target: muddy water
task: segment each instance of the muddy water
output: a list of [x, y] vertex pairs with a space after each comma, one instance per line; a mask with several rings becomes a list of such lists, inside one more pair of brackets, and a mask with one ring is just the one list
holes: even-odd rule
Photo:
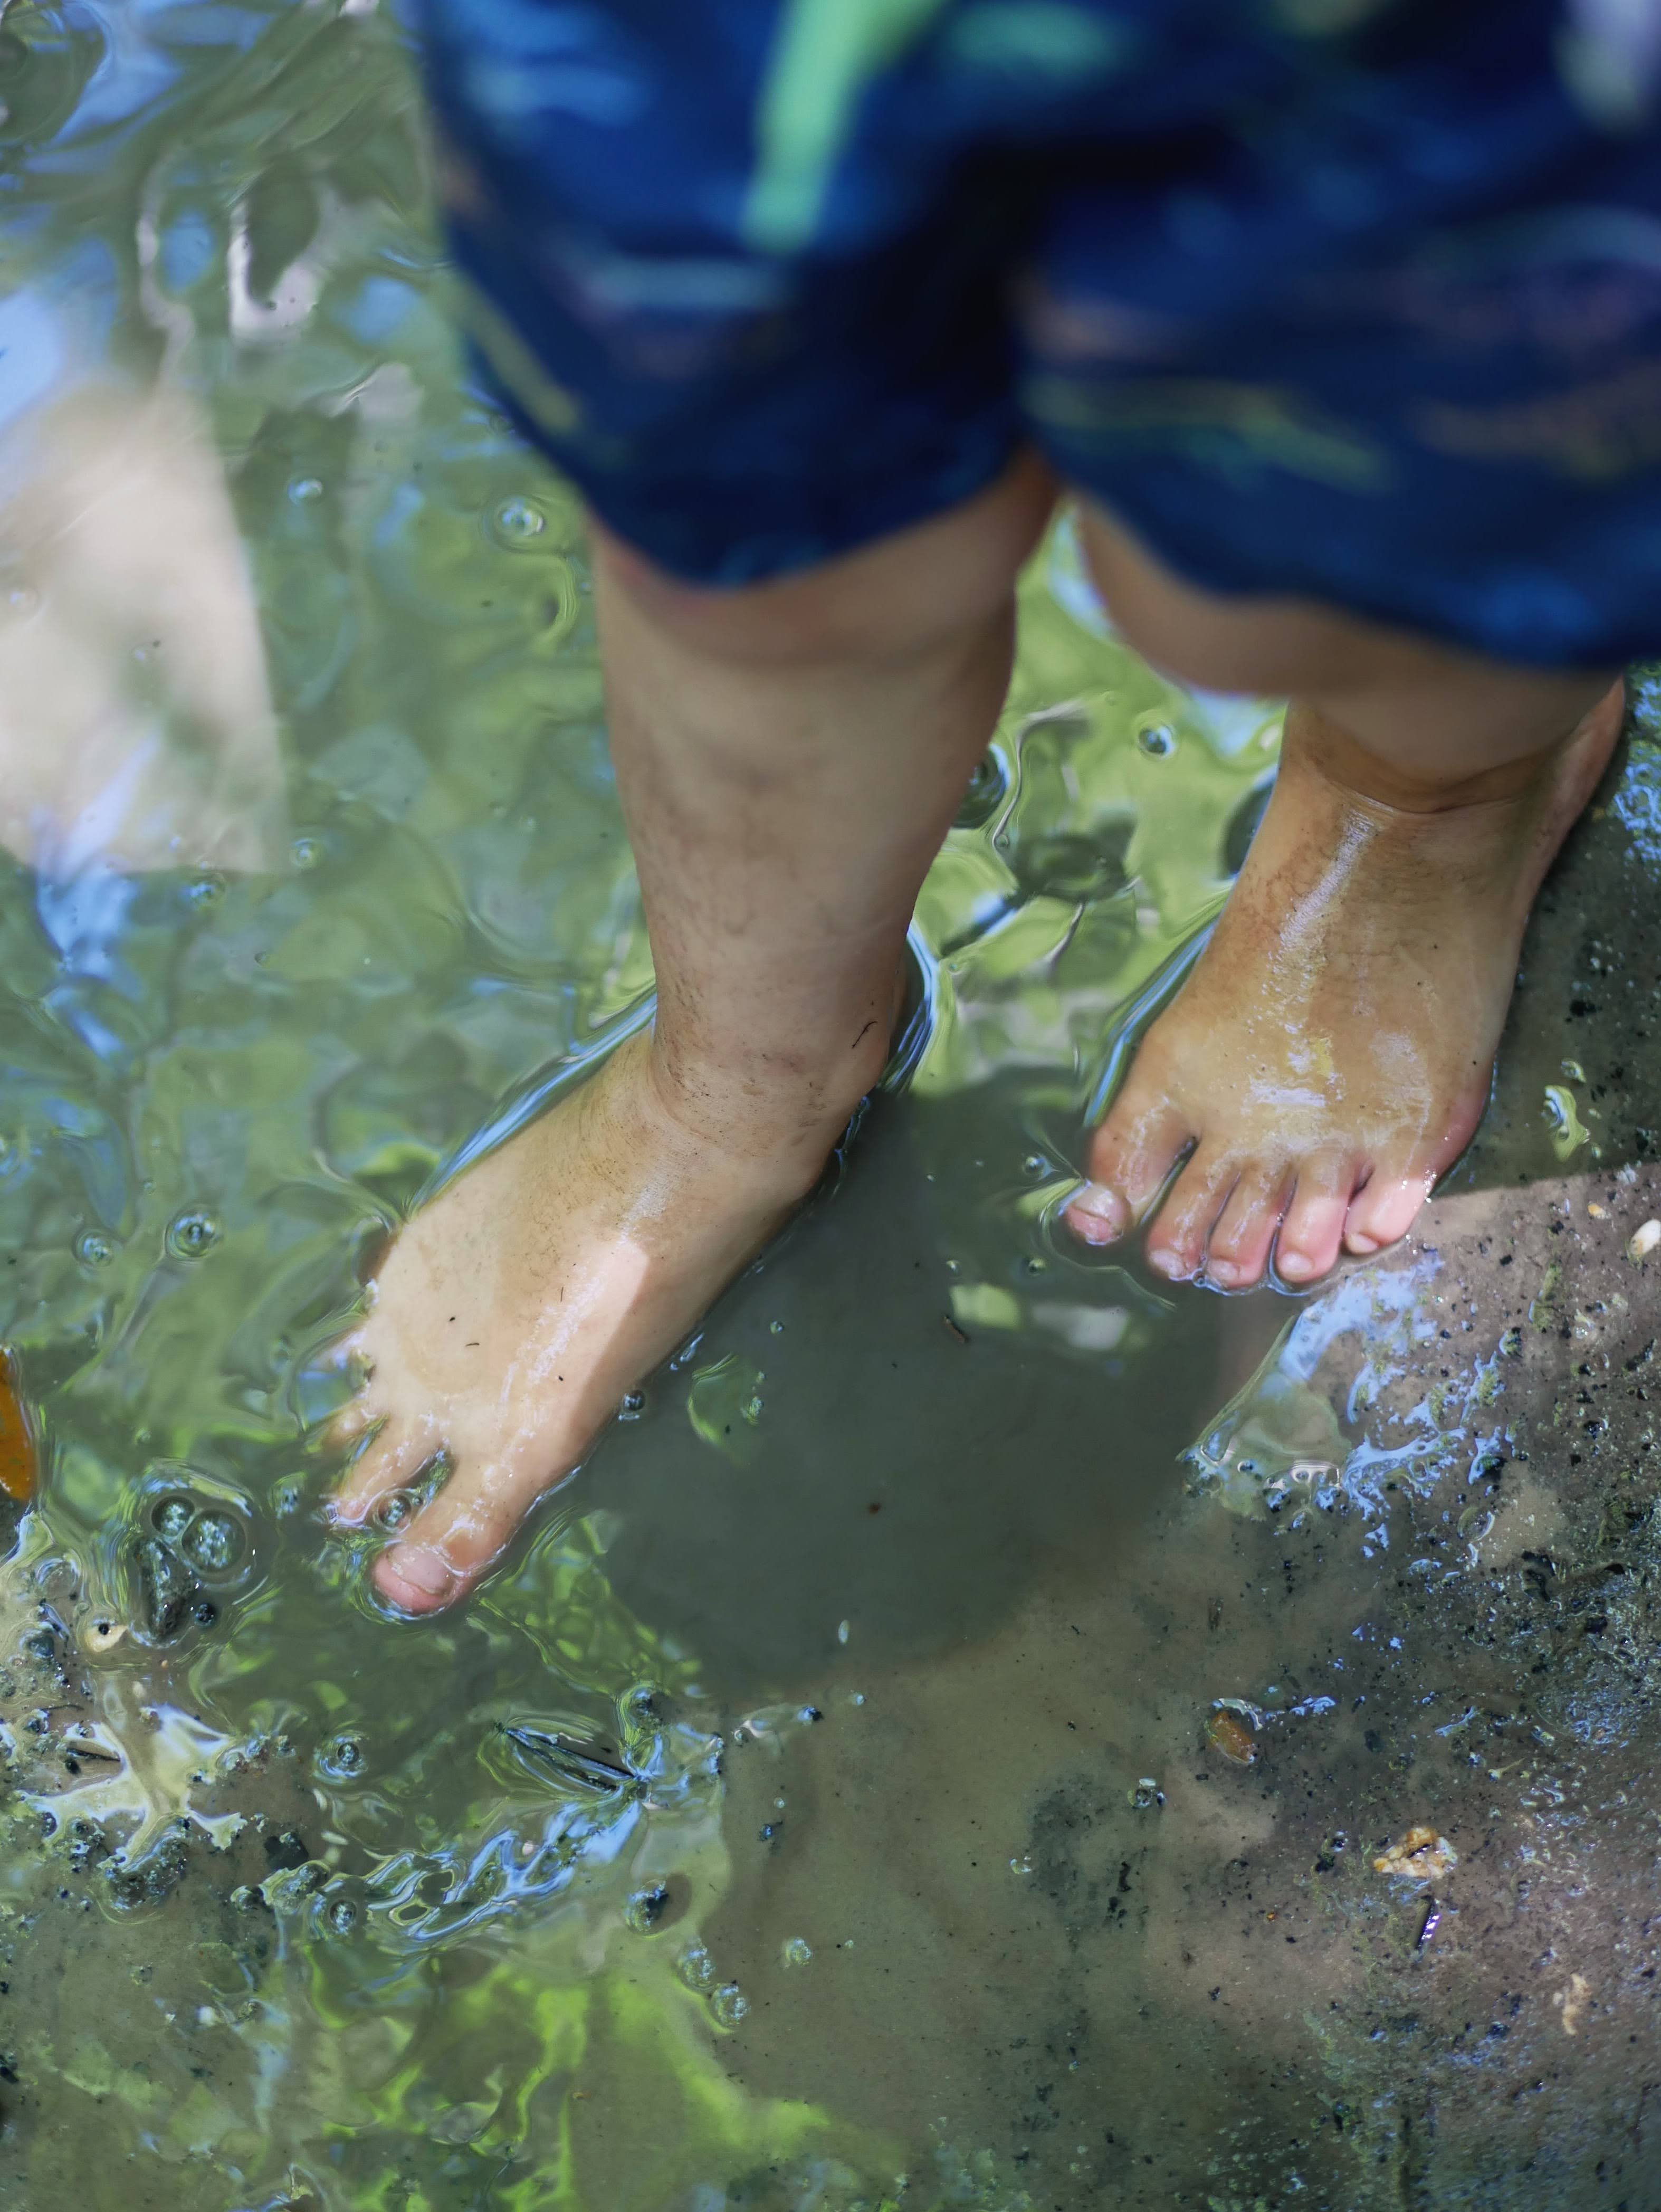
[[[43, 730], [69, 730], [60, 641], [30, 714], [0, 708], [6, 767], [0, 1316], [43, 1466], [0, 1585], [8, 1824], [0, 1896], [0, 2201], [9, 2205], [715, 2212], [721, 2207], [1213, 2205], [1661, 2204], [1647, 2083], [1645, 1287], [1621, 1249], [1646, 1206], [1641, 963], [1615, 948], [1653, 869], [1655, 752], [1640, 738], [1512, 1048], [1500, 1108], [1437, 1236], [1315, 1301], [1219, 1300], [1064, 1247], [1049, 1225], [1086, 1108], [1226, 890], [1274, 762], [1271, 712], [1173, 692], [1107, 635], [1063, 526], [1024, 584], [1021, 659], [1007, 714], [921, 902], [914, 947], [926, 1018], [823, 1191], [645, 1393], [460, 1618], [396, 1623], [367, 1595], [361, 1547], [327, 1530], [329, 1361], [367, 1254], [484, 1129], [504, 1127], [643, 1014], [650, 969], [609, 769], [575, 504], [471, 386], [453, 336], [406, 57], [376, 9], [13, 5], [0, 22], [5, 215], [0, 495], [40, 428], [143, 488], [100, 535], [246, 554], [259, 627], [225, 603], [132, 601], [86, 648], [122, 665], [82, 722], [149, 745], [135, 798], [39, 773]], [[74, 612], [76, 577], [18, 523], [5, 553], [0, 647], [12, 672]], [[1628, 1392], [1572, 1466], [1552, 1460], [1569, 1370]], [[157, 522], [198, 453], [222, 458], [231, 516], [205, 491]], [[1436, 1839], [1395, 1875], [1374, 1862], [1421, 1826]], [[1587, 930], [1602, 885], [1619, 887], [1609, 941]]]

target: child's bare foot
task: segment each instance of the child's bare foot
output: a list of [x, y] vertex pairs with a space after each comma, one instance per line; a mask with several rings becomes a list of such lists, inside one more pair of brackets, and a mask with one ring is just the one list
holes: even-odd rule
[[1560, 747], [1427, 798], [1379, 771], [1372, 786], [1398, 803], [1364, 794], [1346, 780], [1361, 757], [1314, 714], [1293, 712], [1274, 798], [1212, 940], [1177, 1000], [1151, 1030], [1090, 1151], [1090, 1180], [1068, 1204], [1067, 1220], [1086, 1243], [1111, 1243], [1152, 1211], [1180, 1157], [1192, 1149], [1149, 1234], [1149, 1262], [1175, 1279], [1202, 1274], [1226, 1289], [1258, 1281], [1271, 1256], [1284, 1279], [1303, 1284], [1329, 1271], [1342, 1249], [1366, 1255], [1405, 1235], [1430, 1188], [1467, 1144], [1484, 1109], [1526, 916], [1545, 869], [1597, 784], [1620, 733], [1623, 693], [1617, 684]]
[[725, 1111], [707, 1091], [694, 1097], [665, 1076], [651, 1037], [628, 1039], [581, 1088], [459, 1178], [405, 1226], [380, 1268], [368, 1317], [349, 1346], [372, 1371], [342, 1424], [350, 1433], [382, 1424], [342, 1484], [333, 1510], [354, 1526], [442, 1455], [448, 1469], [443, 1486], [375, 1563], [382, 1594], [409, 1613], [433, 1611], [460, 1597], [493, 1564], [540, 1495], [574, 1468], [628, 1391], [686, 1335], [722, 1289], [777, 1230], [817, 1179], [840, 1125], [836, 1115], [770, 1115], [750, 1100]]

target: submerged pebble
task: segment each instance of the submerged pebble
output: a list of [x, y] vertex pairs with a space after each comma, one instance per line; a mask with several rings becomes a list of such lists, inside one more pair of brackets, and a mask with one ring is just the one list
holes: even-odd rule
[[1629, 1240], [1626, 1248], [1628, 1259], [1634, 1263], [1643, 1260], [1661, 1243], [1661, 1220], [1652, 1218], [1643, 1223]]
[[1243, 1765], [1254, 1765], [1260, 1753], [1256, 1733], [1243, 1716], [1229, 1709], [1218, 1709], [1210, 1715], [1205, 1729], [1208, 1744], [1232, 1763]]
[[17, 1504], [27, 1504], [34, 1496], [38, 1476], [37, 1456], [21, 1401], [12, 1377], [10, 1353], [0, 1352], [0, 1490]]
[[1457, 1854], [1451, 1844], [1430, 1825], [1416, 1825], [1409, 1828], [1399, 1841], [1391, 1844], [1372, 1861], [1375, 1872], [1421, 1884], [1440, 1880], [1457, 1864]]

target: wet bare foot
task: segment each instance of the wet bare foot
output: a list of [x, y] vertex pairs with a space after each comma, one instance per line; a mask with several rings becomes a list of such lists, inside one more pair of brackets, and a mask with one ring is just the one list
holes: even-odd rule
[[1090, 1151], [1090, 1180], [1068, 1204], [1068, 1222], [1086, 1243], [1112, 1243], [1152, 1212], [1177, 1161], [1189, 1153], [1148, 1235], [1148, 1261], [1165, 1275], [1238, 1289], [1260, 1280], [1270, 1260], [1288, 1283], [1317, 1279], [1346, 1251], [1366, 1255], [1404, 1236], [1431, 1187], [1466, 1146], [1484, 1109], [1527, 915], [1545, 869], [1597, 784], [1619, 735], [1624, 696], [1618, 684], [1561, 746], [1537, 761], [1485, 775], [1428, 802], [1398, 790], [1395, 805], [1362, 795], [1342, 778], [1355, 750], [1311, 714], [1289, 714], [1280, 775], [1266, 816], [1210, 944], [1177, 1000], [1150, 1030]]
[[453, 1603], [490, 1569], [539, 1496], [573, 1469], [630, 1389], [685, 1337], [721, 1290], [774, 1234], [816, 1181], [841, 1123], [835, 1116], [715, 1110], [708, 1094], [693, 1103], [664, 1076], [650, 1036], [629, 1038], [583, 1086], [456, 1181], [402, 1230], [379, 1272], [368, 1319], [345, 1347], [367, 1363], [370, 1378], [342, 1420], [345, 1434], [381, 1425], [350, 1468], [334, 1502], [337, 1519], [355, 1526], [442, 1455], [449, 1470], [441, 1488], [375, 1563], [374, 1577], [383, 1595], [411, 1613]]

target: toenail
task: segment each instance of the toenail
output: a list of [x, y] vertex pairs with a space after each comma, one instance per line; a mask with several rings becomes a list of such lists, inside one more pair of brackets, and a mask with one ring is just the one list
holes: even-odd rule
[[1149, 1250], [1147, 1255], [1148, 1264], [1156, 1270], [1174, 1279], [1187, 1272], [1177, 1255], [1170, 1250]]
[[1293, 1277], [1305, 1277], [1314, 1273], [1314, 1263], [1309, 1256], [1300, 1252], [1293, 1250], [1277, 1255], [1277, 1264], [1281, 1275]]
[[1212, 1258], [1208, 1264], [1208, 1273], [1215, 1282], [1230, 1287], [1238, 1280], [1243, 1271], [1233, 1261]]
[[438, 1552], [423, 1545], [405, 1544], [391, 1547], [384, 1556], [384, 1566], [393, 1577], [429, 1596], [440, 1596], [447, 1592], [454, 1578], [453, 1569]]
[[1351, 1232], [1346, 1240], [1348, 1247], [1352, 1253], [1362, 1256], [1370, 1255], [1379, 1249], [1378, 1241], [1365, 1233]]
[[1086, 1242], [1099, 1243], [1113, 1241], [1122, 1233], [1129, 1214], [1125, 1202], [1110, 1187], [1096, 1183], [1086, 1183], [1068, 1201], [1064, 1211], [1071, 1226]]

